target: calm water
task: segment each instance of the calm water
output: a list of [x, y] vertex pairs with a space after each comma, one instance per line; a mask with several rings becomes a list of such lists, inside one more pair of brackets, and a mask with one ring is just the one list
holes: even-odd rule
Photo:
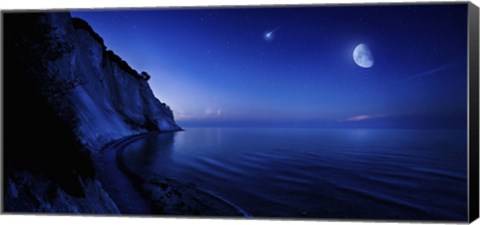
[[230, 128], [187, 128], [186, 131], [149, 137], [131, 144], [123, 153], [127, 166], [136, 174], [146, 178], [155, 177], [168, 177], [182, 183], [189, 184], [215, 194], [239, 206], [254, 217], [276, 217], [356, 218], [389, 219], [465, 220], [467, 215], [466, 142], [466, 131], [458, 130], [357, 129], [286, 129], [270, 128], [266, 129]]

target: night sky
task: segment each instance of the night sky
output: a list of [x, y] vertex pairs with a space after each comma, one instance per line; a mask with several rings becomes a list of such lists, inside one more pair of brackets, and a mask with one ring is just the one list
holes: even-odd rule
[[[95, 11], [74, 11], [71, 16], [83, 18], [104, 38], [106, 46], [124, 59], [136, 70], [148, 72], [152, 77], [149, 82], [157, 98], [171, 106], [179, 125], [239, 125], [345, 127], [467, 127], [467, 4], [448, 5], [406, 6], [308, 7], [284, 8], [150, 9]], [[353, 58], [354, 48], [360, 44], [367, 46], [371, 53], [373, 66], [366, 68], [357, 65]]]

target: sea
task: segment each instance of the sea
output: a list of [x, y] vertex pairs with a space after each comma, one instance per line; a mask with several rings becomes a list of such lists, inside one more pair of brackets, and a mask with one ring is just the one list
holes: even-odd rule
[[130, 171], [143, 178], [167, 177], [181, 183], [188, 184], [218, 196], [248, 213], [250, 217], [267, 218], [275, 217], [288, 218], [313, 218], [354, 220], [359, 219], [395, 220], [458, 221], [467, 219], [467, 130], [429, 129], [367, 129], [335, 128], [331, 129], [309, 128], [204, 128], [186, 127], [184, 132], [161, 133], [138, 140], [125, 148], [122, 157]]

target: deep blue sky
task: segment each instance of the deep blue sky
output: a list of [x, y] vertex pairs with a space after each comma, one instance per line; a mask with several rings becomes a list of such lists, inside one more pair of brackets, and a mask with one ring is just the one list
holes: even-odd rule
[[[122, 57], [136, 70], [148, 72], [152, 77], [149, 82], [156, 96], [171, 107], [180, 125], [199, 124], [278, 124], [322, 126], [439, 127], [466, 127], [467, 93], [467, 4], [454, 5], [325, 7], [269, 8], [172, 9], [88, 11], [72, 12], [72, 16], [83, 18], [104, 38], [106, 46]], [[352, 56], [354, 48], [362, 42], [369, 47], [375, 60], [374, 67], [362, 68], [356, 65]], [[271, 39], [265, 38], [265, 34], [275, 29]]]

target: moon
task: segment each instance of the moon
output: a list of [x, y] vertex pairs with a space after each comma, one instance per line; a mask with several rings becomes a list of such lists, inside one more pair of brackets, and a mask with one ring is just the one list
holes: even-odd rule
[[353, 52], [353, 57], [354, 61], [359, 67], [366, 68], [371, 68], [374, 64], [374, 60], [372, 52], [370, 50], [367, 45], [363, 44], [358, 44], [360, 45], [356, 46]]

